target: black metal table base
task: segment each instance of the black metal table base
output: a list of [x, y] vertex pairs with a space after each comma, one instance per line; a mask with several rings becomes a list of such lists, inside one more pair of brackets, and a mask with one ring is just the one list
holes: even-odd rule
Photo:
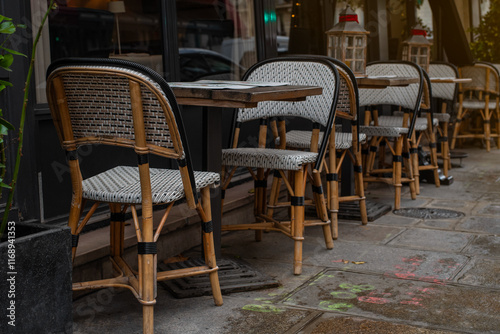
[[[236, 292], [249, 291], [278, 287], [280, 285], [278, 281], [251, 268], [249, 264], [240, 259], [222, 258], [217, 260], [219, 269], [218, 273], [222, 294], [227, 294]], [[159, 284], [170, 292], [174, 297], [179, 298], [200, 297], [198, 296], [212, 295], [212, 292], [208, 275], [200, 275], [159, 282]], [[204, 261], [200, 258], [194, 258], [186, 261], [167, 264], [159, 263], [159, 270], [165, 270], [179, 269], [204, 265]]]

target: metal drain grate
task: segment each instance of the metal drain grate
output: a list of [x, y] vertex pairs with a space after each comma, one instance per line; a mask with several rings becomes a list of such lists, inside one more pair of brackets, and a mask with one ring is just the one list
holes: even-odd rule
[[[241, 260], [223, 258], [217, 260], [220, 285], [222, 293], [225, 294], [236, 292], [248, 291], [278, 287], [280, 282], [251, 268], [248, 264]], [[195, 297], [212, 294], [210, 283], [208, 275], [200, 275], [159, 282], [160, 285], [165, 288], [177, 298], [184, 298]], [[185, 261], [168, 264], [159, 264], [160, 270], [165, 270], [180, 269], [204, 265], [204, 261], [200, 258], [196, 258]]]
[[465, 214], [461, 212], [452, 210], [433, 208], [405, 208], [393, 211], [394, 214], [403, 216], [407, 217], [427, 219], [442, 219], [459, 218], [465, 216]]

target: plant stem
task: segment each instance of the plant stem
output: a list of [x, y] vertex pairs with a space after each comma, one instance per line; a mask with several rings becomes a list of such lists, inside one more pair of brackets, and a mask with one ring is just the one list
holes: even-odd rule
[[51, 0], [39, 27], [33, 43], [33, 45], [30, 64], [25, 84], [23, 101], [19, 129], [19, 136], [16, 160], [9, 192], [5, 210], [0, 228], [0, 237], [2, 236], [8, 221], [9, 214], [12, 204], [15, 188], [16, 187], [19, 170], [22, 155], [24, 132], [24, 128], [29, 91], [35, 60], [36, 49], [45, 23], [52, 8], [54, 0]]

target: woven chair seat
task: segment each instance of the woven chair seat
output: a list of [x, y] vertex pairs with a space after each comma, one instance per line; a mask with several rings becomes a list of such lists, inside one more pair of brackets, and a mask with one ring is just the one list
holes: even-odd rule
[[[286, 133], [286, 141], [287, 147], [295, 149], [310, 149], [311, 131], [306, 131], [294, 130]], [[336, 132], [335, 135], [335, 145], [336, 149], [349, 149], [352, 145], [352, 133]], [[366, 135], [363, 133], [359, 133], [359, 141], [363, 143], [366, 139]], [[319, 132], [318, 142], [320, 143], [323, 137], [323, 132]], [[280, 145], [280, 138], [277, 138], [276, 145]]]
[[316, 162], [318, 154], [316, 153], [290, 150], [273, 149], [263, 148], [236, 148], [234, 149], [227, 149], [222, 151], [222, 164], [228, 166], [237, 166], [255, 168], [263, 168], [287, 170], [300, 170], [303, 165]]
[[438, 122], [449, 122], [451, 117], [449, 113], [434, 113], [433, 116], [434, 120], [438, 119]]
[[[83, 181], [83, 198], [101, 202], [142, 204], [141, 188], [139, 178], [139, 172], [137, 167], [123, 166], [119, 166], [89, 178]], [[160, 169], [150, 168], [150, 173], [152, 193], [152, 199], [154, 204], [169, 203], [180, 199], [185, 196], [180, 170]], [[197, 190], [210, 185], [218, 186], [220, 179], [220, 174], [211, 172], [196, 172], [195, 170], [194, 175]]]
[[[394, 126], [395, 127], [401, 126], [403, 123], [403, 117], [399, 116], [382, 116], [378, 118], [378, 120], [379, 126], [383, 126], [390, 127]], [[415, 128], [413, 128], [417, 131], [425, 131], [427, 128], [427, 118], [423, 117], [418, 117], [415, 123]], [[433, 125], [436, 126], [440, 123], [439, 122], [437, 118], [433, 118]]]
[[[464, 109], [484, 109], [485, 107], [485, 101], [474, 99], [464, 99], [462, 105]], [[496, 102], [493, 98], [493, 102], [490, 98], [489, 107], [489, 109], [495, 109], [496, 107]], [[458, 109], [460, 105], [461, 104], [457, 103], [455, 105]]]
[[369, 137], [373, 137], [374, 136], [378, 137], [382, 136], [387, 137], [398, 137], [402, 135], [403, 134], [407, 134], [408, 132], [408, 128], [400, 127], [378, 126], [360, 126], [359, 129], [360, 133], [364, 133], [365, 134]]

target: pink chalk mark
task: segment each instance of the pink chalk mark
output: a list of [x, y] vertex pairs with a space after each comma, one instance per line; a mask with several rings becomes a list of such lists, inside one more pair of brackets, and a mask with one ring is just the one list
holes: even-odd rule
[[366, 296], [362, 296], [357, 298], [359, 302], [364, 302], [376, 304], [384, 304], [389, 303], [389, 300], [385, 299], [387, 298], [376, 297]]
[[405, 304], [412, 305], [423, 306], [417, 301], [410, 300], [408, 301], [401, 301], [400, 304]]

